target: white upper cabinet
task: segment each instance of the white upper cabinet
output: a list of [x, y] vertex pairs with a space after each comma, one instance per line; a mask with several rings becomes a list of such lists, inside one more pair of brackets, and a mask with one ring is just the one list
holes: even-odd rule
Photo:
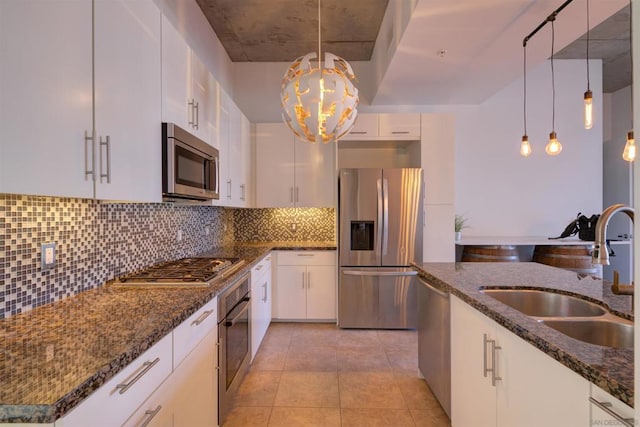
[[421, 122], [419, 113], [403, 113], [401, 114], [379, 114], [378, 118], [379, 132], [379, 136], [392, 139], [404, 139], [419, 140], [421, 133]]
[[291, 131], [284, 123], [265, 123], [256, 125], [256, 206], [260, 208], [269, 207], [293, 207], [294, 165], [293, 137]]
[[217, 146], [217, 83], [205, 65], [190, 47], [175, 27], [163, 15], [162, 25], [162, 121], [174, 123], [197, 136], [211, 145]]
[[0, 1], [0, 120], [0, 193], [10, 193], [89, 198], [93, 197], [93, 177], [84, 173], [92, 168], [92, 148], [89, 142], [85, 148], [85, 133], [92, 134], [92, 83], [91, 2], [39, 0]]
[[358, 114], [353, 127], [348, 134], [341, 139], [345, 140], [382, 141], [411, 141], [420, 140], [421, 132], [421, 118], [419, 113], [386, 113], [382, 114]]
[[257, 207], [330, 207], [335, 206], [335, 189], [337, 185], [337, 177], [335, 169], [335, 143], [325, 144], [311, 144], [295, 139], [290, 129], [283, 123], [256, 124], [256, 178], [257, 186], [256, 203]]
[[160, 12], [154, 3], [148, 0], [128, 0], [120, 3], [109, 0], [95, 0], [95, 72], [96, 188], [94, 197], [101, 199], [160, 202], [162, 194], [160, 105], [161, 100], [160, 85]]
[[250, 162], [251, 158], [250, 148], [250, 123], [230, 97], [223, 89], [219, 88], [218, 120], [219, 124], [218, 143], [220, 166], [220, 199], [214, 203], [221, 206], [242, 207], [252, 207], [251, 170]]
[[[152, 0], [95, 1], [95, 13], [92, 21], [92, 1], [49, 0], [0, 1], [0, 53], [3, 59], [0, 64], [0, 135], [0, 192], [131, 201], [159, 201], [161, 197], [160, 144], [160, 12]], [[96, 38], [92, 46], [92, 30]]]

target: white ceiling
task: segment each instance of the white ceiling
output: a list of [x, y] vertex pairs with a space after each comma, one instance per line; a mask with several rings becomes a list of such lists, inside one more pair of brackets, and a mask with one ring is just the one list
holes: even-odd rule
[[[372, 99], [373, 105], [408, 105], [476, 104], [483, 101], [523, 73], [523, 39], [563, 2], [559, 0], [418, 0], [402, 38]], [[575, 0], [557, 15], [555, 23], [555, 48], [556, 52], [584, 34], [586, 30], [586, 0]], [[533, 67], [550, 56], [551, 48], [551, 24], [547, 24], [527, 43], [527, 57], [528, 67]], [[590, 0], [590, 26], [593, 27], [628, 4], [628, 0]], [[444, 49], [448, 53], [443, 57], [438, 56], [438, 51]]]

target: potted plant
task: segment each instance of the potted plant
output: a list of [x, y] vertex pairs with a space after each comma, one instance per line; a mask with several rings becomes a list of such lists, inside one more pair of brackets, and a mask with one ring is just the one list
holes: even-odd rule
[[467, 228], [468, 228], [468, 226], [464, 224], [467, 222], [467, 218], [466, 218], [462, 215], [457, 214], [456, 213], [454, 222], [455, 238], [455, 242], [460, 241], [461, 237], [461, 233], [462, 229]]

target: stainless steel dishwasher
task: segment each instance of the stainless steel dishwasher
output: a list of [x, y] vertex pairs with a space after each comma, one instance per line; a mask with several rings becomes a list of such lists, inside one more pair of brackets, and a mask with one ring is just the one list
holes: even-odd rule
[[451, 371], [450, 348], [450, 310], [449, 293], [441, 290], [419, 277], [418, 294], [418, 347], [419, 369], [430, 388], [447, 414], [451, 419]]

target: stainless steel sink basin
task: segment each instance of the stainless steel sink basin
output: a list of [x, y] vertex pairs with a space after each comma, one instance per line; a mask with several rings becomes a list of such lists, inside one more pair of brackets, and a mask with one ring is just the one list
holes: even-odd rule
[[579, 298], [567, 295], [539, 290], [505, 289], [484, 289], [483, 293], [527, 315], [534, 317], [592, 317], [604, 315], [607, 311], [598, 305]]
[[541, 320], [542, 323], [566, 335], [581, 341], [602, 346], [621, 348], [633, 348], [634, 342], [634, 328], [632, 322], [620, 321], [598, 320], [592, 319], [590, 320]]

